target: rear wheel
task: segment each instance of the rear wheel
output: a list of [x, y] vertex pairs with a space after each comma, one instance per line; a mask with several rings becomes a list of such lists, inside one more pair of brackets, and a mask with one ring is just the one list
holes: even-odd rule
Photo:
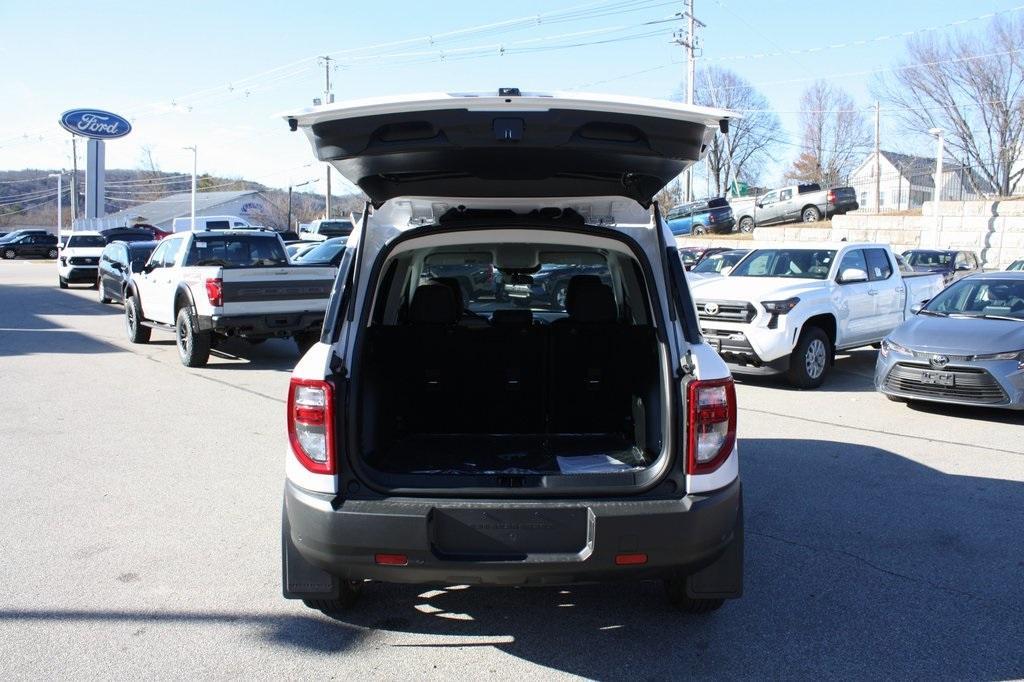
[[127, 336], [130, 342], [138, 344], [144, 344], [149, 342], [151, 335], [152, 329], [142, 324], [142, 313], [141, 306], [136, 296], [129, 294], [126, 298], [124, 303], [125, 313], [125, 328]]
[[47, 251], [47, 258], [56, 260], [58, 256], [58, 249], [54, 248]]
[[331, 615], [351, 610], [358, 600], [362, 593], [363, 581], [341, 581], [339, 587], [339, 597], [335, 599], [304, 599], [303, 603], [309, 608], [321, 611], [327, 615]]
[[687, 595], [687, 588], [688, 576], [670, 578], [665, 580], [665, 587], [670, 603], [682, 612], [694, 614], [704, 614], [712, 612], [720, 608], [724, 603], [724, 599], [719, 598], [715, 599], [694, 598]]
[[697, 235], [703, 235], [707, 234], [707, 228], [703, 225], [698, 224], [693, 226], [692, 230], [692, 234]]
[[15, 259], [17, 254], [15, 250], [11, 249], [5, 249], [2, 254], [4, 259]]
[[739, 231], [742, 233], [750, 233], [754, 231], [755, 225], [753, 219], [748, 216], [744, 216], [739, 222]]
[[829, 365], [831, 343], [826, 333], [818, 327], [808, 327], [803, 333], [791, 357], [788, 379], [793, 386], [806, 389], [818, 388], [823, 382]]
[[815, 207], [808, 207], [803, 210], [801, 216], [803, 222], [817, 222], [821, 217], [821, 212]]
[[102, 281], [103, 280], [99, 280], [97, 285], [98, 295], [98, 299], [101, 304], [109, 304], [112, 299], [106, 295], [105, 287]]
[[211, 342], [210, 331], [199, 331], [198, 323], [189, 306], [184, 306], [179, 310], [176, 318], [175, 333], [177, 346], [182, 364], [188, 367], [201, 367], [207, 364], [209, 357]]

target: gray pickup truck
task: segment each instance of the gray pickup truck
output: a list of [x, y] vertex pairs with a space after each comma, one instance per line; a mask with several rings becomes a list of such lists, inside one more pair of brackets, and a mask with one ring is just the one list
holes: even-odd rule
[[756, 198], [746, 199], [734, 199], [730, 201], [740, 231], [748, 233], [758, 226], [795, 222], [815, 222], [824, 217], [828, 218], [855, 210], [859, 207], [856, 198], [856, 191], [851, 187], [840, 187], [824, 190], [817, 184], [794, 185], [773, 190]]

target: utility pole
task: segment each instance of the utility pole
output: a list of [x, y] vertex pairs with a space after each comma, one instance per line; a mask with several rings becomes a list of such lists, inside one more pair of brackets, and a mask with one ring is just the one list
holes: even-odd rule
[[183, 147], [183, 149], [193, 151], [193, 165], [191, 191], [191, 231], [195, 231], [197, 181], [197, 146]]
[[57, 228], [58, 252], [61, 247], [61, 243], [63, 216], [63, 209], [62, 198], [63, 192], [62, 181], [64, 172], [63, 170], [56, 174], [49, 174], [48, 177], [57, 179], [57, 219], [56, 226]]
[[875, 184], [874, 193], [874, 203], [877, 213], [881, 213], [880, 198], [880, 104], [876, 100], [875, 113], [875, 121], [874, 168]]
[[[674, 42], [684, 47], [687, 55], [687, 80], [686, 103], [692, 105], [694, 101], [694, 89], [697, 40], [696, 31], [697, 27], [704, 28], [705, 24], [697, 19], [694, 14], [694, 0], [685, 0], [684, 11], [680, 16], [687, 20], [687, 30], [684, 36], [683, 31], [677, 31], [674, 35]], [[693, 201], [692, 182], [692, 166], [686, 170], [686, 202]]]
[[[325, 84], [323, 96], [323, 104], [328, 105], [333, 104], [334, 100], [333, 94], [331, 88], [331, 82], [330, 75], [332, 58], [327, 55], [320, 57], [325, 68]], [[325, 218], [330, 219], [332, 214], [331, 207], [331, 165], [327, 162], [326, 167], [325, 208]]]
[[293, 187], [302, 187], [315, 181], [311, 180], [306, 180], [308, 181], [294, 185], [289, 184], [288, 193], [287, 222], [287, 231], [292, 229], [291, 223], [292, 217], [292, 195]]

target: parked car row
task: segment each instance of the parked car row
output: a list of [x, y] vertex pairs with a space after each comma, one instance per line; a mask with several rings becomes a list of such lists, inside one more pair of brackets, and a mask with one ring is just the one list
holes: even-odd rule
[[759, 226], [796, 222], [813, 222], [859, 209], [854, 187], [837, 187], [823, 190], [817, 183], [793, 185], [772, 190], [758, 197], [742, 197], [729, 200], [719, 197], [704, 199], [675, 206], [666, 211], [666, 219], [674, 235], [701, 235], [709, 233], [732, 233], [736, 227], [742, 233], [749, 233]]

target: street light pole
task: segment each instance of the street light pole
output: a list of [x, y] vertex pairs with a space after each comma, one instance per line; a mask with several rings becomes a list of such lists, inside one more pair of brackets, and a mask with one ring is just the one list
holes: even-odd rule
[[937, 138], [937, 148], [936, 171], [935, 184], [936, 190], [933, 198], [934, 204], [934, 214], [937, 221], [940, 214], [939, 209], [939, 202], [941, 198], [943, 178], [943, 168], [944, 146], [943, 130], [940, 128], [932, 128], [928, 132]]
[[292, 193], [293, 187], [301, 187], [310, 184], [313, 180], [306, 180], [308, 181], [295, 185], [289, 185], [288, 192], [288, 199], [287, 222], [287, 230], [291, 230], [292, 214]]
[[197, 179], [197, 146], [183, 147], [183, 149], [193, 151], [193, 165], [191, 191], [191, 231], [195, 231], [196, 205]]
[[63, 192], [62, 184], [63, 172], [53, 174], [49, 174], [48, 177], [53, 178], [57, 178], [57, 219], [56, 224], [57, 228], [58, 250], [59, 253], [61, 246], [61, 240], [63, 216], [62, 196]]

